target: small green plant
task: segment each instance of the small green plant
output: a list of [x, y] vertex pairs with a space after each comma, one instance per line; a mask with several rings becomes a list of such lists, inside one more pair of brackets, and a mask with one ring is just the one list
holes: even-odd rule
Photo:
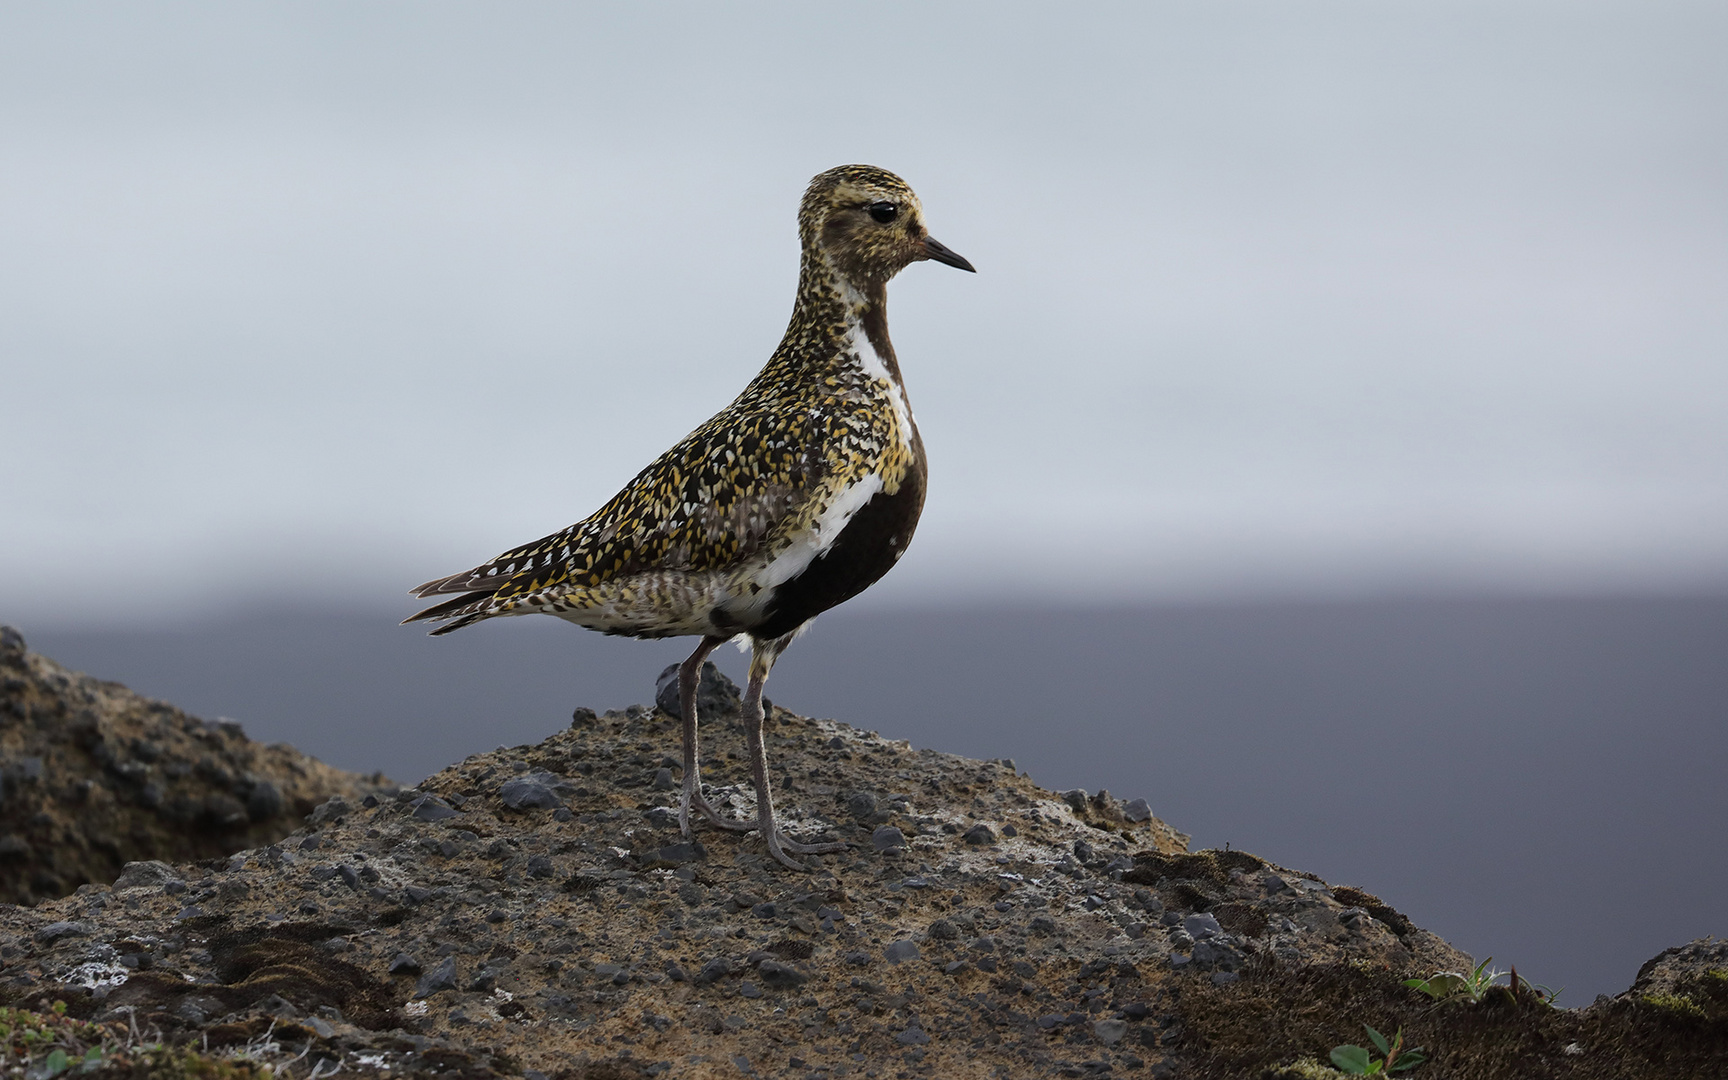
[[1354, 1075], [1388, 1074], [1412, 1069], [1426, 1061], [1426, 1055], [1421, 1047], [1404, 1048], [1402, 1029], [1398, 1030], [1390, 1041], [1373, 1028], [1364, 1024], [1365, 1031], [1382, 1056], [1376, 1059], [1367, 1048], [1351, 1044], [1337, 1046], [1330, 1053], [1332, 1064], [1342, 1072]]
[[1437, 1000], [1461, 997], [1473, 1004], [1477, 1003], [1504, 978], [1510, 979], [1506, 988], [1516, 996], [1523, 990], [1530, 990], [1540, 1002], [1551, 1005], [1563, 990], [1554, 990], [1544, 985], [1532, 983], [1518, 976], [1515, 967], [1508, 973], [1489, 968], [1493, 957], [1488, 957], [1468, 973], [1440, 972], [1426, 979], [1405, 979], [1403, 985], [1417, 990]]

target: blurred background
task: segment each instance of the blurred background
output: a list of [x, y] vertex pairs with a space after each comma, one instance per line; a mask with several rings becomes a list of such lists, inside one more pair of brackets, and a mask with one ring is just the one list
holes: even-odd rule
[[502, 620], [435, 642], [393, 622], [416, 609], [405, 589], [576, 521], [739, 390], [779, 340], [796, 276], [795, 202], [811, 174], [849, 160], [894, 168], [921, 193], [933, 233], [981, 271], [913, 266], [891, 288], [893, 332], [931, 460], [931, 492], [916, 544], [893, 575], [799, 641], [769, 687], [778, 702], [954, 752], [1014, 759], [1042, 783], [1142, 796], [1200, 846], [1231, 845], [1371, 891], [1464, 949], [1566, 991], [1562, 1005], [1621, 990], [1658, 950], [1728, 926], [1728, 223], [1728, 11], [1708, 3], [1272, 4], [695, 6], [70, 4], [0, 8], [0, 617], [58, 660], [343, 764], [412, 781], [469, 752], [544, 737], [572, 708], [644, 702], [681, 643], [621, 643], [546, 620]]

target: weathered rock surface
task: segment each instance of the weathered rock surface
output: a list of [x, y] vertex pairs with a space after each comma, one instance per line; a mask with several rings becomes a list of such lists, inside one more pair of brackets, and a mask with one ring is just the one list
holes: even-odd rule
[[[1405, 1028], [1432, 1051], [1432, 1076], [1701, 1076], [1723, 1022], [1661, 996], [1655, 1005], [1635, 995], [1577, 1012], [1502, 992], [1477, 1006], [1430, 1001], [1398, 980], [1469, 967], [1470, 959], [1362, 890], [1329, 884], [1241, 852], [1186, 851], [1186, 838], [1139, 806], [1104, 794], [1046, 792], [1008, 766], [933, 752], [776, 708], [767, 732], [779, 804], [792, 833], [848, 841], [846, 853], [810, 858], [807, 874], [780, 869], [755, 837], [701, 827], [691, 840], [678, 835], [673, 792], [654, 783], [679, 753], [676, 720], [638, 706], [600, 716], [578, 709], [575, 726], [540, 743], [472, 757], [396, 794], [330, 800], [288, 838], [195, 866], [129, 866], [118, 882], [30, 908], [0, 907], [0, 1004], [66, 1001], [72, 1012], [218, 1055], [242, 1053], [307, 1073], [549, 1078], [1251, 1076], [1362, 1037], [1360, 1024]], [[744, 816], [752, 807], [740, 732], [722, 722], [708, 726], [706, 780], [714, 803]], [[1715, 985], [1708, 949], [1669, 962], [1674, 986]]]
[[203, 721], [115, 684], [70, 671], [27, 649], [20, 633], [0, 627], [0, 902], [27, 903], [65, 895], [83, 883], [110, 883], [128, 861], [180, 862], [224, 856], [236, 850], [277, 839], [300, 825], [311, 809], [337, 793], [357, 800], [390, 784], [382, 775], [363, 777], [328, 766], [287, 746], [255, 744], [234, 721]]

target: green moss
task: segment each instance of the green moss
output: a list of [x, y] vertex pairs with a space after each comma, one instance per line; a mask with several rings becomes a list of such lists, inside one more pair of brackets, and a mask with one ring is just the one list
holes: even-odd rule
[[1273, 1070], [1265, 1074], [1268, 1080], [1340, 1080], [1347, 1075], [1320, 1063], [1312, 1057], [1305, 1057], [1292, 1063]]
[[1645, 995], [1641, 1001], [1648, 1006], [1689, 1018], [1703, 1020], [1706, 1016], [1705, 1011], [1689, 997], [1669, 994]]

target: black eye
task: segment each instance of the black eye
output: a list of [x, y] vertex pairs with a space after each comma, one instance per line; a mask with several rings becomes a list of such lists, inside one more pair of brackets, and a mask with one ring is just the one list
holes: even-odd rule
[[887, 201], [877, 201], [869, 204], [866, 208], [871, 217], [878, 223], [885, 224], [892, 222], [897, 216], [898, 208], [894, 203]]

